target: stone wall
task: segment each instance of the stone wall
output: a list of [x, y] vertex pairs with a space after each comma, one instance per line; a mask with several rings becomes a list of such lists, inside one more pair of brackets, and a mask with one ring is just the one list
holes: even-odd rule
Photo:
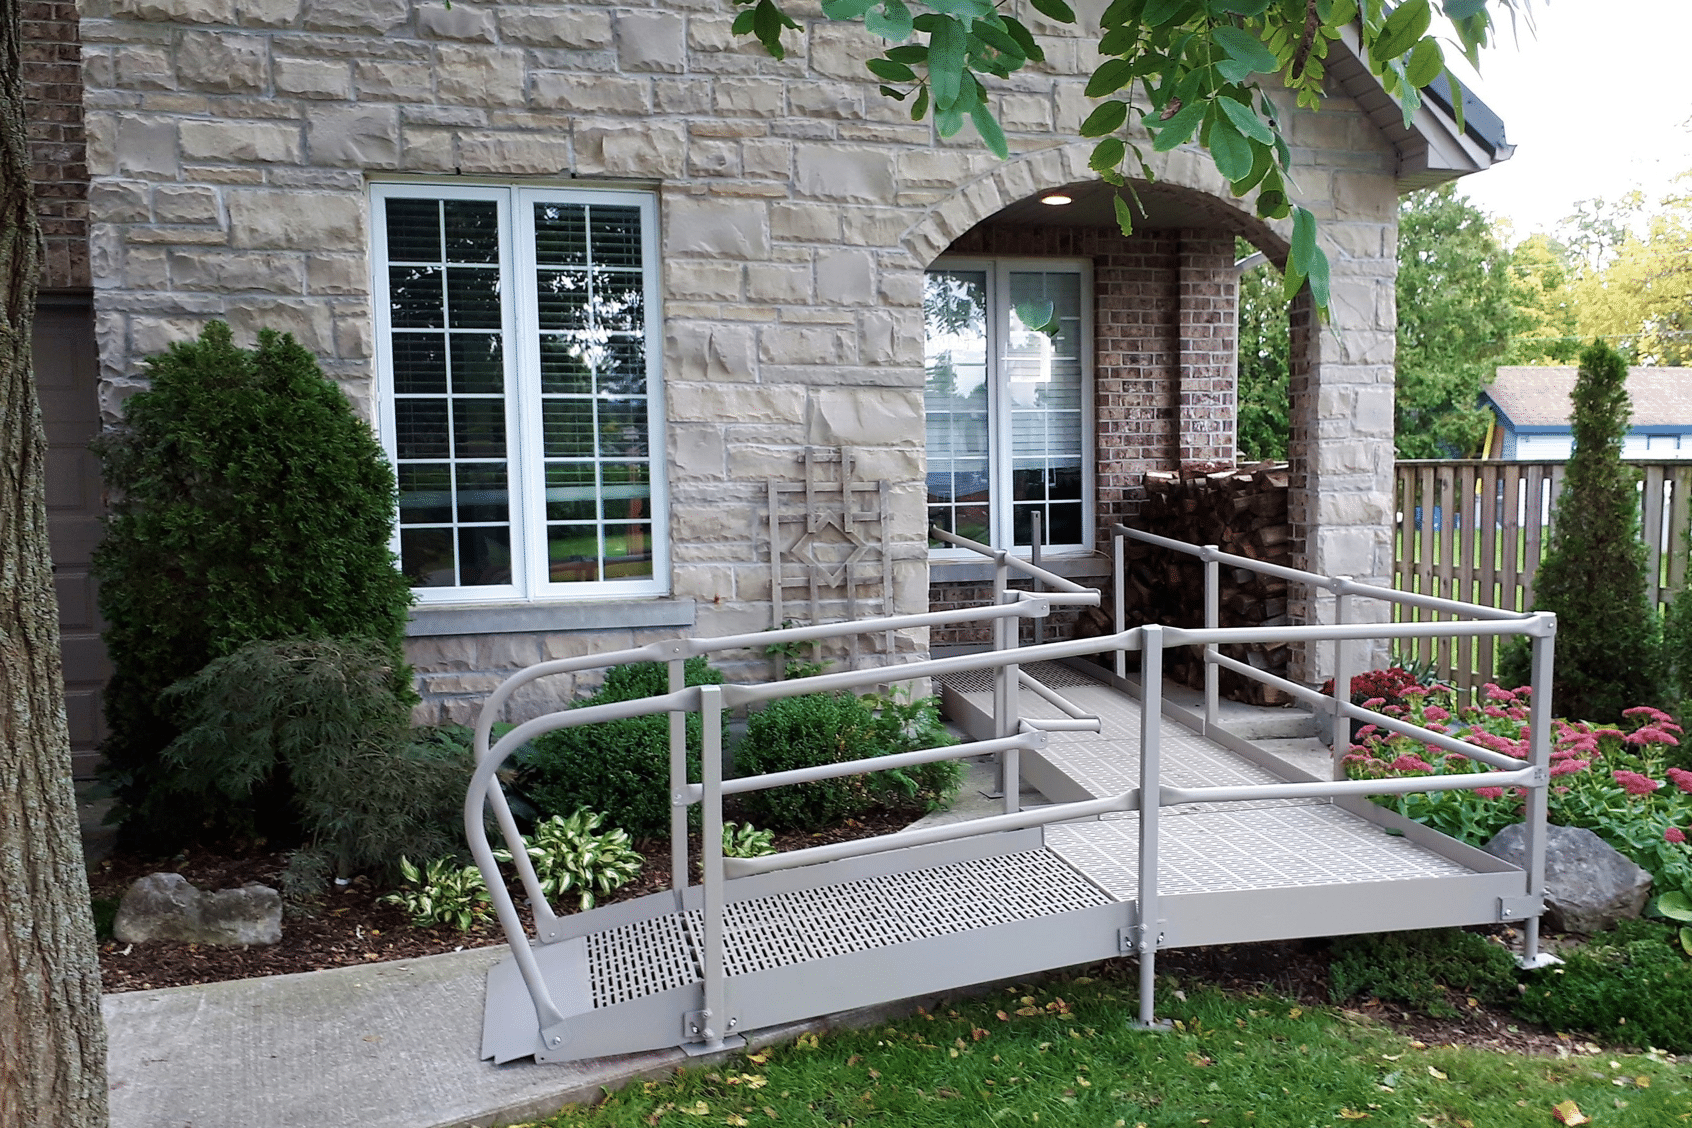
[[[92, 252], [104, 411], [113, 420], [148, 355], [222, 317], [248, 338], [262, 325], [293, 331], [367, 413], [372, 399], [367, 182], [388, 177], [652, 186], [660, 197], [674, 597], [696, 602], [698, 635], [768, 626], [767, 574], [756, 523], [767, 478], [793, 475], [805, 444], [859, 447], [866, 475], [892, 482], [898, 609], [925, 608], [920, 271], [968, 229], [1036, 191], [1094, 178], [1074, 131], [1092, 105], [1081, 92], [1098, 59], [1089, 41], [1036, 21], [1049, 61], [993, 93], [1014, 157], [999, 163], [969, 133], [944, 142], [878, 93], [862, 64], [873, 42], [859, 29], [807, 16], [781, 62], [729, 34], [733, 15], [715, 0], [672, 0], [641, 6], [370, 0], [84, 0], [83, 15]], [[1321, 507], [1309, 564], [1370, 557], [1355, 573], [1384, 575], [1390, 465], [1394, 152], [1368, 121], [1339, 101], [1321, 115], [1288, 112], [1303, 185], [1335, 262], [1333, 327], [1311, 342], [1312, 482], [1349, 499]], [[1156, 430], [1189, 407], [1213, 429], [1194, 428], [1194, 453], [1229, 443], [1214, 411], [1215, 355], [1196, 348], [1181, 351], [1183, 402], [1143, 408], [1126, 387], [1109, 410], [1164, 412], [1163, 418], [1109, 420]], [[1259, 225], [1241, 210], [1202, 153], [1148, 153], [1160, 182], [1209, 196], [1273, 254], [1285, 254], [1285, 224]], [[552, 644], [533, 632], [498, 642], [431, 640], [415, 654], [425, 675], [482, 672]], [[1112, 507], [1131, 496], [1130, 472], [1113, 465], [1102, 478]]]
[[68, 0], [39, 0], [21, 5], [23, 43], [21, 61], [27, 129], [38, 217], [43, 229], [43, 258], [40, 285], [45, 290], [86, 290], [90, 284], [88, 252], [88, 172], [85, 160], [80, 46], [76, 5]]

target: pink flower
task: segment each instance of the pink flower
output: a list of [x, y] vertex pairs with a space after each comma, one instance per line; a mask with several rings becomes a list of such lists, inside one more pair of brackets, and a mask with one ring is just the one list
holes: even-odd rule
[[1482, 787], [1474, 789], [1474, 793], [1479, 796], [1486, 799], [1493, 800], [1502, 799], [1505, 790], [1501, 787]]
[[1427, 723], [1424, 727], [1432, 731], [1440, 733], [1445, 733], [1449, 732], [1449, 727], [1436, 721]]
[[1368, 698], [1362, 703], [1362, 707], [1366, 709], [1376, 709], [1385, 704], [1387, 699], [1377, 696]]
[[1429, 690], [1425, 687], [1417, 685], [1412, 685], [1398, 691], [1398, 696], [1402, 698], [1417, 697], [1425, 697], [1429, 695]]
[[1631, 795], [1644, 795], [1649, 794], [1662, 786], [1662, 782], [1652, 779], [1639, 773], [1625, 770], [1614, 770], [1611, 776]]
[[1687, 835], [1680, 829], [1673, 827], [1668, 827], [1665, 832], [1665, 840], [1671, 843], [1682, 844], [1687, 841]]
[[1445, 709], [1437, 705], [1429, 704], [1424, 711], [1424, 717], [1430, 721], [1444, 721], [1450, 719], [1451, 714]]
[[1377, 726], [1373, 724], [1362, 726], [1358, 731], [1357, 736], [1360, 738], [1365, 738], [1377, 732], [1378, 730]]
[[1389, 704], [1381, 707], [1380, 712], [1387, 715], [1397, 717], [1401, 717], [1405, 715], [1406, 711], [1403, 706], [1394, 704]]
[[1667, 769], [1666, 774], [1670, 780], [1683, 792], [1692, 793], [1692, 773], [1683, 769], [1671, 767]]
[[1619, 740], [1624, 739], [1624, 735], [1620, 730], [1613, 728], [1600, 728], [1592, 731], [1591, 735], [1595, 738], [1613, 738]]
[[1390, 768], [1395, 771], [1403, 772], [1408, 771], [1431, 772], [1433, 769], [1431, 764], [1412, 754], [1402, 754], [1391, 763]]
[[1488, 682], [1482, 687], [1488, 698], [1495, 701], [1512, 702], [1516, 701], [1516, 693], [1502, 688], [1494, 683]]
[[1519, 721], [1525, 721], [1528, 717], [1528, 711], [1518, 706], [1512, 706], [1506, 710], [1506, 715], [1511, 719]]
[[1501, 707], [1494, 705], [1488, 705], [1482, 711], [1484, 715], [1494, 718], [1508, 718], [1509, 714]]
[[1551, 765], [1549, 774], [1554, 777], [1572, 774], [1587, 769], [1590, 765], [1590, 761], [1578, 759], [1566, 759], [1555, 762]]
[[1647, 725], [1638, 729], [1624, 737], [1625, 742], [1636, 745], [1663, 744], [1678, 746], [1679, 742], [1676, 738], [1660, 727], [1653, 725]]
[[1646, 723], [1656, 725], [1677, 732], [1682, 732], [1681, 728], [1675, 724], [1672, 716], [1660, 710], [1647, 706], [1638, 706], [1623, 711], [1623, 716], [1629, 718], [1641, 717], [1646, 719]]

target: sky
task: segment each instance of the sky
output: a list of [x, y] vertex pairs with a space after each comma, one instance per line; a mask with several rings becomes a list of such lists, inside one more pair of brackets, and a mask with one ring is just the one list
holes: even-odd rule
[[1469, 84], [1505, 121], [1507, 139], [1518, 148], [1509, 162], [1460, 180], [1458, 188], [1484, 211], [1510, 222], [1517, 239], [1538, 230], [1551, 230], [1579, 201], [1595, 197], [1614, 198], [1638, 186], [1650, 202], [1668, 192], [1675, 175], [1692, 169], [1692, 68], [1686, 49], [1692, 38], [1692, 0], [1531, 0], [1536, 31], [1522, 30], [1518, 41], [1509, 31], [1507, 11], [1499, 45], [1482, 54], [1480, 76]]

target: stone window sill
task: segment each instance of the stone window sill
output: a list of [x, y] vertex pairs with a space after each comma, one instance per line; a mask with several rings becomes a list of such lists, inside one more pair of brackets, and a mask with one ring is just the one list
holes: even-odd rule
[[[1111, 574], [1111, 559], [1106, 555], [1097, 552], [1085, 555], [1065, 556], [1048, 556], [1040, 562], [1042, 568], [1057, 575], [1079, 582], [1094, 580], [1107, 580]], [[996, 566], [986, 560], [930, 560], [930, 584], [966, 582], [992, 582]], [[1012, 586], [1022, 586], [1030, 582], [1028, 577], [1012, 569], [1011, 576]]]
[[407, 637], [421, 637], [513, 633], [546, 633], [628, 628], [691, 628], [696, 622], [696, 603], [692, 600], [613, 601], [498, 605], [438, 605], [413, 607], [406, 629]]

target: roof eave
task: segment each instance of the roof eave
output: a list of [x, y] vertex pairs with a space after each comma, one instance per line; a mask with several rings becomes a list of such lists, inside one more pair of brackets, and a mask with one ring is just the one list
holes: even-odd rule
[[[1385, 92], [1376, 76], [1369, 71], [1359, 28], [1355, 23], [1342, 28], [1338, 44], [1346, 50], [1329, 56], [1328, 75], [1346, 95], [1351, 96], [1397, 151], [1399, 162], [1397, 178], [1401, 193], [1442, 184], [1501, 163], [1512, 155], [1515, 148], [1503, 140], [1502, 122], [1466, 88], [1462, 90], [1467, 128], [1459, 129], [1445, 98], [1425, 96], [1406, 129], [1400, 101]], [[1479, 119], [1494, 128], [1495, 136], [1484, 135], [1478, 127]]]

